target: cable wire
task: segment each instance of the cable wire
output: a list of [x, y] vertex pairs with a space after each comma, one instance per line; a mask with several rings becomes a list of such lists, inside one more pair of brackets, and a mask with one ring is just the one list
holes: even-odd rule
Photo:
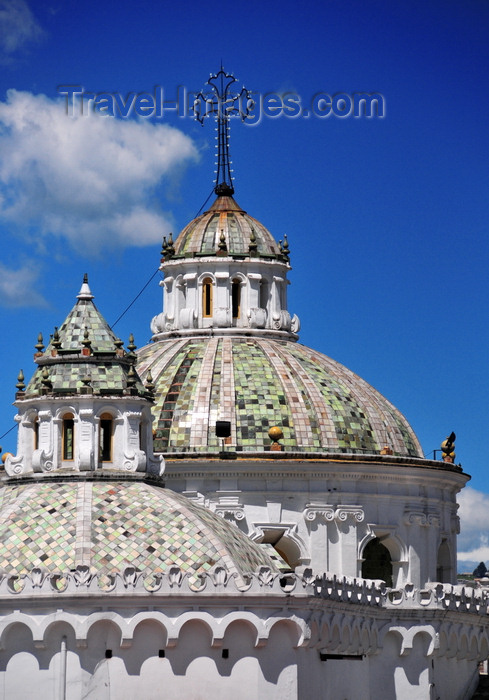
[[194, 218], [197, 218], [200, 214], [204, 208], [214, 192], [214, 188], [213, 187], [207, 198], [199, 210]]
[[111, 330], [115, 327], [118, 322], [122, 319], [127, 312], [137, 300], [145, 290], [150, 283], [152, 281], [159, 271], [159, 267], [158, 267], [140, 291], [134, 298], [126, 308], [119, 316], [114, 323], [110, 326]]
[[0, 440], [2, 439], [12, 431], [16, 426], [15, 423], [13, 426], [2, 435], [0, 436]]

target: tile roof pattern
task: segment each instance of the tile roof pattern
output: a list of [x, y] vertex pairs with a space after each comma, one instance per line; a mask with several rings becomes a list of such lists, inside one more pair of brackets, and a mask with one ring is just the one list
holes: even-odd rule
[[285, 452], [323, 452], [365, 454], [378, 454], [386, 444], [395, 455], [423, 457], [423, 453], [415, 434], [402, 414], [385, 398], [366, 382], [345, 367], [322, 354], [294, 342], [241, 337], [219, 338], [192, 337], [187, 340], [161, 340], [138, 351], [138, 371], [143, 380], [150, 368], [156, 388], [156, 403], [154, 410], [156, 435], [155, 452], [187, 452], [212, 453], [220, 450], [219, 442], [215, 436], [216, 419], [231, 421], [232, 443], [237, 451], [262, 451], [270, 448], [269, 428], [276, 425], [282, 429], [284, 436], [280, 442]]
[[[35, 359], [38, 366], [25, 391], [26, 396], [41, 395], [43, 387], [43, 369], [47, 368], [49, 381], [52, 385], [52, 393], [68, 394], [78, 392], [83, 385], [83, 380], [89, 377], [89, 383], [95, 393], [106, 394], [119, 394], [128, 386], [128, 377], [131, 361], [116, 345], [118, 339], [94, 304], [91, 299], [79, 298], [59, 329], [57, 341], [52, 336], [47, 349]], [[138, 376], [133, 380], [136, 393], [143, 396], [147, 393]], [[82, 353], [87, 339], [90, 343], [90, 354], [85, 357]]]
[[[81, 349], [86, 327], [89, 332], [89, 338], [91, 342], [91, 347], [94, 352], [114, 352], [117, 337], [110, 328], [107, 322], [92, 301], [87, 299], [79, 299], [66, 318], [59, 330], [59, 339], [63, 349], [70, 349], [77, 350]], [[53, 341], [52, 338], [46, 352], [50, 352], [53, 348]]]
[[215, 255], [218, 248], [221, 232], [224, 234], [229, 255], [248, 256], [250, 241], [253, 231], [257, 248], [256, 249], [258, 256], [275, 257], [280, 257], [281, 253], [278, 245], [270, 232], [258, 221], [243, 211], [231, 196], [219, 196], [208, 210], [188, 224], [179, 235], [175, 243], [175, 256]]
[[194, 575], [205, 572], [217, 564], [224, 566], [229, 573], [241, 575], [263, 565], [275, 568], [265, 551], [249, 539], [236, 527], [210, 511], [169, 490], [141, 482], [96, 482], [68, 480], [64, 483], [38, 483], [7, 485], [0, 489], [0, 568], [10, 572], [24, 573], [36, 566], [51, 571], [67, 571], [83, 564], [98, 572], [107, 573], [130, 565], [139, 569], [164, 570], [173, 564]]

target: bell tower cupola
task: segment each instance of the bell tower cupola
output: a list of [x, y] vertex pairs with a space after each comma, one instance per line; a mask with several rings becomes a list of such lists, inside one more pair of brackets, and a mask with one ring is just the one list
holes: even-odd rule
[[130, 336], [126, 351], [92, 301], [93, 297], [85, 275], [76, 303], [62, 325], [55, 329], [47, 348], [40, 333], [34, 357], [37, 368], [27, 386], [19, 379], [15, 402], [18, 412], [16, 419], [19, 424], [17, 456], [7, 456], [5, 467], [8, 476], [30, 475], [35, 473], [108, 471], [146, 472], [158, 475], [163, 472], [163, 459], [154, 457], [151, 408], [154, 402], [154, 386], [149, 372], [143, 384], [137, 372], [134, 338]]

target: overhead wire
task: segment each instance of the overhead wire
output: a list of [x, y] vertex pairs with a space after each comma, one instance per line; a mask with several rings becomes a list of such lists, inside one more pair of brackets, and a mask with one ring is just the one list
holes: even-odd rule
[[110, 327], [112, 331], [115, 326], [123, 317], [127, 312], [133, 305], [141, 295], [156, 275], [159, 271], [159, 267], [158, 267], [140, 291], [125, 309], [119, 316], [114, 323]]

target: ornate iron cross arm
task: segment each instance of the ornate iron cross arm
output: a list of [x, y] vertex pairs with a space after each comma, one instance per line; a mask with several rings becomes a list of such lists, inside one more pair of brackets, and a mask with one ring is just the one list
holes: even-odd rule
[[215, 185], [214, 190], [217, 195], [230, 195], [234, 193], [229, 145], [230, 130], [228, 121], [232, 117], [240, 117], [243, 122], [252, 112], [254, 105], [251, 92], [243, 86], [239, 92], [232, 86], [239, 81], [231, 74], [227, 74], [222, 67], [218, 74], [212, 74], [206, 84], [210, 89], [199, 92], [196, 96], [192, 108], [195, 118], [203, 125], [205, 118], [212, 115], [216, 117], [217, 124], [216, 128], [217, 134], [217, 153]]

